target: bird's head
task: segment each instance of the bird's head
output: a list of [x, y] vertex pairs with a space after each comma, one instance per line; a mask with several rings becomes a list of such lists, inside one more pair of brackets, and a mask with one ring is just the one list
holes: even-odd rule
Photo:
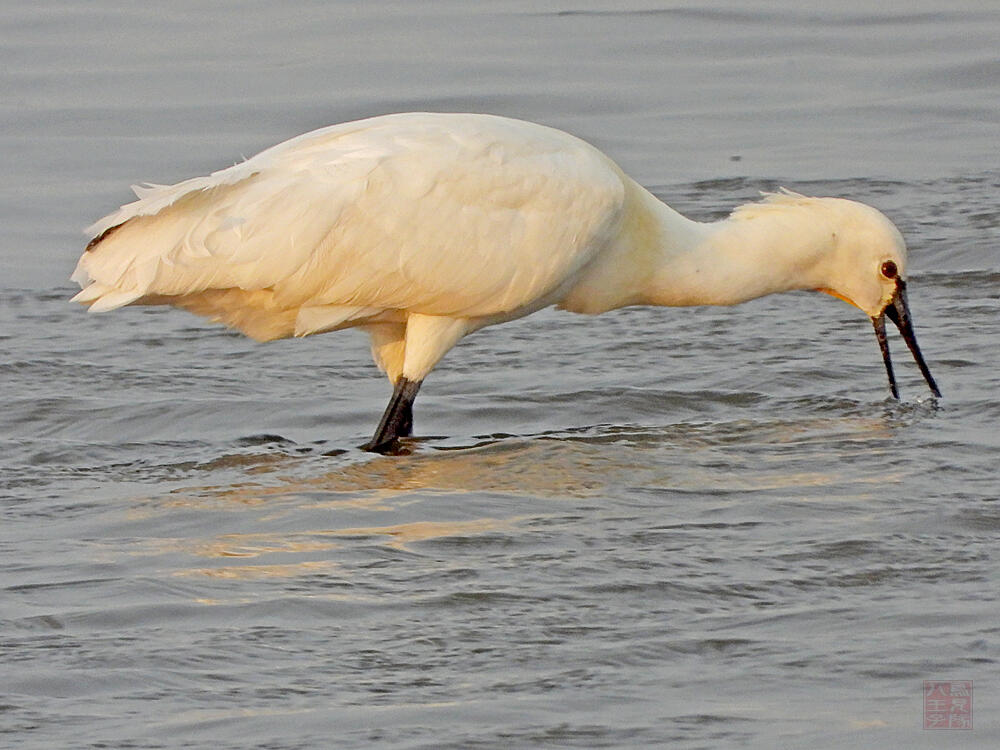
[[830, 209], [832, 245], [823, 268], [825, 284], [818, 289], [844, 300], [864, 311], [872, 321], [888, 375], [891, 392], [895, 399], [899, 397], [886, 338], [884, 321], [887, 316], [898, 328], [928, 385], [936, 397], [941, 395], [917, 344], [906, 297], [906, 247], [902, 235], [892, 222], [879, 211], [862, 203], [839, 199], [822, 199]]

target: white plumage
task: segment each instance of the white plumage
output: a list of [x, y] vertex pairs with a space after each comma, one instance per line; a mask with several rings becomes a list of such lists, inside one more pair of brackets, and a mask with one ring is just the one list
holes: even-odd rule
[[74, 299], [98, 313], [131, 304], [171, 304], [224, 323], [260, 340], [307, 335], [359, 325], [371, 335], [374, 359], [396, 386], [396, 394], [369, 449], [386, 450], [410, 430], [412, 401], [423, 378], [455, 343], [470, 331], [523, 316], [552, 303], [576, 312], [597, 313], [631, 304], [731, 304], [772, 292], [804, 288], [830, 291], [879, 319], [896, 294], [896, 279], [878, 270], [889, 260], [903, 274], [906, 248], [896, 228], [875, 209], [848, 201], [779, 194], [737, 210], [729, 220], [706, 225], [688, 220], [656, 199], [598, 150], [571, 135], [536, 124], [488, 115], [411, 113], [386, 116], [328, 127], [291, 139], [230, 168], [170, 186], [134, 187], [138, 198], [88, 228], [92, 239], [72, 278], [84, 288]]
[[[139, 198], [88, 228], [93, 237], [119, 226], [100, 242], [100, 252], [85, 253], [74, 279], [97, 283], [79, 301], [95, 300], [94, 310], [101, 311], [154, 295], [226, 322], [261, 340], [313, 333], [380, 312], [402, 310], [449, 317], [478, 317], [509, 313], [551, 292], [605, 245], [623, 200], [622, 180], [596, 150], [561, 133], [512, 120], [423, 114], [391, 116], [327, 128], [290, 140], [234, 167], [172, 186], [139, 188]], [[241, 290], [249, 294], [218, 294], [218, 290]], [[548, 248], [544, 258], [534, 250]]]

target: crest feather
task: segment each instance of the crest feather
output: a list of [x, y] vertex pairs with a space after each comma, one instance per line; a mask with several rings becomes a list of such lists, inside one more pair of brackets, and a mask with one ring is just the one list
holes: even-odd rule
[[820, 199], [803, 195], [780, 186], [777, 192], [761, 191], [762, 199], [757, 202], [745, 204], [738, 207], [732, 212], [730, 218], [737, 219], [752, 219], [758, 216], [777, 210], [782, 210], [791, 206], [801, 206], [811, 204]]

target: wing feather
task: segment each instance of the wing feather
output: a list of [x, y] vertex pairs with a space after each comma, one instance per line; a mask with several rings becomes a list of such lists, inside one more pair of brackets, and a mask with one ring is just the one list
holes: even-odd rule
[[355, 319], [351, 312], [337, 324], [338, 311], [398, 309], [437, 315], [484, 316], [508, 312], [532, 303], [576, 273], [607, 245], [620, 223], [625, 191], [620, 170], [594, 148], [565, 133], [529, 123], [489, 116], [408, 114], [388, 116], [327, 128], [290, 140], [229, 169], [174, 185], [139, 187], [139, 199], [95, 223], [89, 230], [96, 238], [82, 258], [73, 279], [97, 285], [77, 297], [101, 309], [142, 301], [189, 297], [214, 290], [268, 290], [268, 304], [276, 310], [316, 307], [300, 319], [299, 335]]

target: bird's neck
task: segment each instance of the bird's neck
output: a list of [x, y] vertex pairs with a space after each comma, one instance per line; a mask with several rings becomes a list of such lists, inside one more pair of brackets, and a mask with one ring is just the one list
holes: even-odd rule
[[834, 237], [827, 227], [812, 222], [801, 212], [755, 204], [721, 221], [705, 223], [689, 220], [650, 195], [655, 203], [646, 202], [647, 209], [655, 216], [659, 235], [653, 249], [645, 251], [650, 260], [649, 272], [642, 293], [643, 303], [667, 306], [708, 305], [732, 305], [777, 292], [821, 288], [823, 259], [833, 245]]
[[623, 177], [627, 190], [622, 224], [609, 248], [584, 270], [558, 303], [561, 308], [580, 313], [595, 314], [630, 305], [688, 306], [693, 305], [732, 305], [772, 293], [800, 289], [823, 289], [823, 262], [834, 242], [830, 227], [810, 213], [787, 206], [753, 204], [743, 207], [723, 221], [702, 223], [684, 217], [627, 177]]

